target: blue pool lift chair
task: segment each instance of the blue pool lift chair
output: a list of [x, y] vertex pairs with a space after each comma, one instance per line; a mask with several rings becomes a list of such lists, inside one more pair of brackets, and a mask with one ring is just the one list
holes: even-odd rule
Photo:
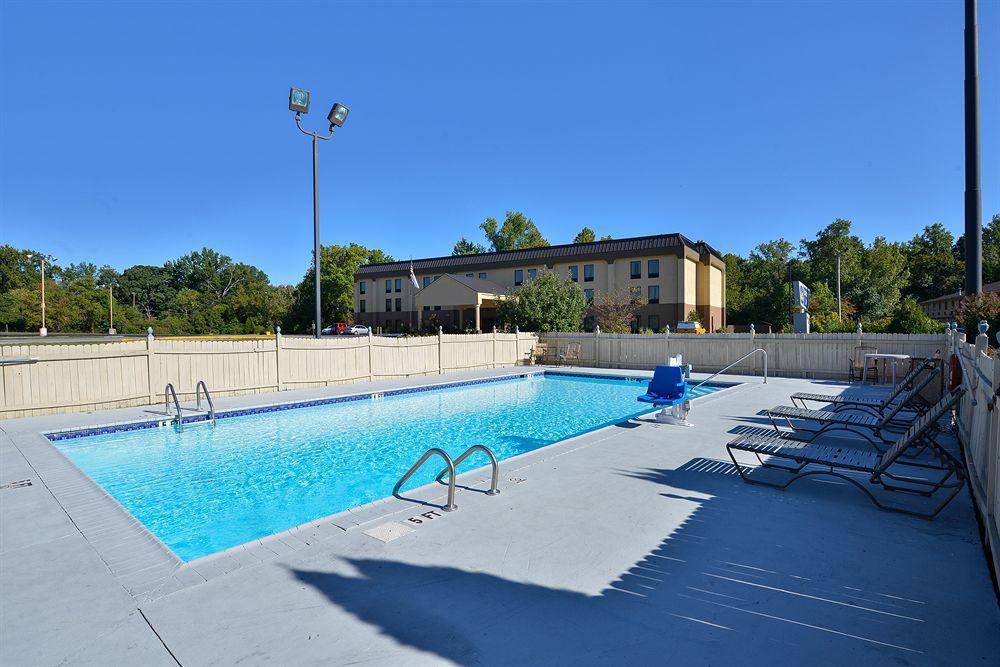
[[[638, 401], [652, 404], [663, 409], [656, 416], [657, 422], [685, 425], [689, 425], [686, 418], [689, 407], [689, 388], [683, 374], [683, 366], [657, 366], [654, 375], [647, 388], [646, 394], [638, 397]], [[668, 413], [667, 407], [672, 408]]]

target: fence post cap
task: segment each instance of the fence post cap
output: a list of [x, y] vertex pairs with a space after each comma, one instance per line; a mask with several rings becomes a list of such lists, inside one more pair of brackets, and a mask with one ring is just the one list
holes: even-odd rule
[[754, 323], [751, 323], [750, 328], [750, 333], [754, 334], [755, 332], [755, 327]]
[[514, 328], [515, 334], [519, 334], [519, 326], [515, 325], [515, 330]]
[[153, 331], [152, 327], [148, 327], [147, 330], [147, 336], [151, 336], [153, 335]]
[[276, 334], [279, 335], [281, 334], [281, 329], [280, 325], [278, 326], [276, 326], [275, 331], [276, 329]]
[[857, 334], [858, 333], [863, 333], [863, 330], [861, 321], [858, 321], [856, 329]]
[[600, 327], [601, 326], [597, 325], [595, 327], [595, 334], [598, 335], [601, 333]]
[[978, 330], [981, 334], [985, 334], [988, 330], [988, 322], [985, 320], [981, 320], [978, 324]]

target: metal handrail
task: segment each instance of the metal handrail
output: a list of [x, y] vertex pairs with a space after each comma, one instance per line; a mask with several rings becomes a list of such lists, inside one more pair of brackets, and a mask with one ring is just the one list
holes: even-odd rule
[[208, 413], [213, 427], [216, 426], [216, 416], [213, 402], [204, 379], [199, 381], [196, 386], [196, 410], [201, 412], [201, 390], [204, 390], [204, 394], [208, 404], [209, 409]]
[[180, 404], [175, 390], [172, 384], [168, 383], [165, 388], [165, 412], [169, 415], [169, 398], [172, 396], [176, 411], [175, 422], [179, 432], [183, 432], [183, 422]]
[[764, 374], [763, 378], [763, 383], [767, 384], [767, 352], [762, 348], [756, 348], [719, 371], [713, 374], [693, 387], [691, 389], [696, 389], [717, 376], [758, 352], [762, 353], [764, 357], [764, 366], [763, 370]]
[[[499, 469], [498, 462], [493, 452], [488, 447], [478, 444], [470, 447], [462, 454], [454, 460], [453, 464], [455, 468], [476, 451], [482, 451], [489, 457], [492, 469], [491, 488], [486, 494], [492, 496], [500, 494], [498, 489]], [[445, 474], [449, 472], [449, 469], [444, 469], [437, 475], [436, 480], [440, 482]], [[453, 476], [455, 471], [451, 471]]]
[[440, 448], [431, 448], [425, 452], [421, 458], [404, 474], [396, 484], [393, 489], [392, 495], [397, 496], [402, 485], [433, 455], [439, 455], [444, 459], [447, 465], [446, 469], [450, 474], [450, 479], [448, 485], [448, 494], [447, 503], [443, 508], [444, 511], [452, 511], [458, 508], [454, 501], [455, 493], [455, 467], [454, 463], [448, 454]]

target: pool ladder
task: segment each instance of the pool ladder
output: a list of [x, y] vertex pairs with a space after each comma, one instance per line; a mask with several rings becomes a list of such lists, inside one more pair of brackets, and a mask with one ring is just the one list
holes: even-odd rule
[[[179, 403], [178, 396], [172, 383], [168, 383], [165, 388], [165, 411], [169, 416], [170, 410], [170, 403], [172, 398], [175, 410], [174, 424], [179, 432], [183, 432], [184, 428], [182, 413], [182, 409]], [[206, 384], [203, 380], [199, 380], [196, 386], [196, 411], [201, 412], [201, 401], [202, 394], [203, 392], [208, 406], [208, 417], [213, 427], [217, 425], [216, 415], [212, 399]]]
[[436, 477], [436, 481], [440, 481], [444, 475], [448, 474], [448, 486], [447, 503], [442, 509], [449, 512], [458, 508], [455, 502], [456, 478], [456, 466], [477, 451], [481, 451], [489, 457], [492, 470], [491, 485], [490, 490], [485, 493], [491, 496], [499, 495], [498, 485], [499, 471], [498, 462], [493, 452], [487, 447], [483, 445], [472, 445], [454, 461], [444, 450], [437, 448], [432, 448], [426, 451], [421, 457], [400, 479], [393, 488], [392, 495], [397, 496], [401, 487], [425, 462], [433, 456], [439, 456], [445, 461], [446, 467]]

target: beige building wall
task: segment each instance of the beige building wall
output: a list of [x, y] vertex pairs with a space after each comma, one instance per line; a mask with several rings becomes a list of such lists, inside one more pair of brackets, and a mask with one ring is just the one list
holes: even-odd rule
[[[640, 254], [607, 258], [583, 257], [577, 260], [499, 266], [487, 263], [437, 272], [416, 270], [415, 275], [422, 288], [425, 277], [432, 281], [444, 273], [485, 279], [498, 284], [508, 291], [515, 291], [515, 271], [522, 270], [524, 283], [528, 281], [532, 270], [538, 275], [550, 270], [563, 278], [570, 278], [570, 267], [577, 266], [578, 283], [582, 290], [593, 290], [594, 296], [611, 291], [627, 293], [636, 287], [643, 301], [650, 298], [650, 287], [658, 288], [658, 302], [644, 306], [639, 318], [639, 327], [659, 329], [668, 326], [672, 328], [692, 310], [698, 309], [706, 326], [714, 329], [725, 326], [724, 262], [713, 254], [700, 255], [688, 246], [664, 249], [661, 254]], [[417, 319], [413, 296], [417, 292], [409, 284], [408, 269], [404, 273], [386, 276], [355, 278], [355, 310], [357, 321], [392, 329], [400, 322], [405, 326], [416, 326]], [[659, 261], [658, 276], [649, 277], [649, 260]], [[632, 261], [640, 261], [640, 277], [631, 278]], [[586, 266], [593, 266], [593, 280], [586, 280]], [[390, 280], [391, 292], [385, 293], [386, 280]], [[386, 298], [391, 299], [391, 311], [386, 309]], [[396, 299], [400, 299], [400, 311], [396, 311]], [[361, 282], [365, 283], [365, 294], [361, 294]], [[360, 311], [362, 299], [365, 304], [364, 314]], [[401, 291], [394, 290], [398, 279]], [[443, 310], [451, 305], [441, 303]]]

